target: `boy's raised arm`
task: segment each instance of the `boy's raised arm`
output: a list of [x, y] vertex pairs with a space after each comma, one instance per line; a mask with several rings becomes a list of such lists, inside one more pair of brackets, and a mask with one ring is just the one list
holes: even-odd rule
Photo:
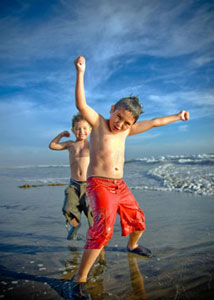
[[64, 150], [68, 148], [68, 142], [61, 142], [61, 143], [59, 142], [62, 137], [69, 137], [70, 135], [71, 134], [67, 131], [64, 131], [59, 134], [50, 142], [49, 147], [52, 150]]
[[147, 120], [139, 122], [136, 122], [132, 127], [130, 131], [129, 135], [132, 135], [140, 133], [148, 130], [154, 127], [164, 126], [165, 125], [178, 121], [185, 121], [189, 120], [189, 112], [182, 110], [182, 111], [176, 114], [168, 116], [156, 118], [151, 120]]
[[84, 88], [84, 83], [85, 63], [85, 59], [83, 56], [79, 56], [74, 62], [77, 71], [76, 84], [75, 96], [76, 100], [76, 106], [79, 111], [92, 127], [96, 126], [97, 123], [99, 118], [99, 114], [86, 103], [85, 93]]

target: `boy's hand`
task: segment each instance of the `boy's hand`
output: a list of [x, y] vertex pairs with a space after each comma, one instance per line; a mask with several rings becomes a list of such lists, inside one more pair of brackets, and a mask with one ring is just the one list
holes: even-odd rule
[[85, 72], [85, 58], [83, 56], [79, 56], [74, 62], [75, 66], [77, 71], [83, 73]]
[[70, 133], [67, 131], [63, 131], [61, 134], [62, 137], [70, 137]]
[[180, 117], [180, 120], [185, 121], [189, 120], [189, 112], [183, 110], [179, 113]]

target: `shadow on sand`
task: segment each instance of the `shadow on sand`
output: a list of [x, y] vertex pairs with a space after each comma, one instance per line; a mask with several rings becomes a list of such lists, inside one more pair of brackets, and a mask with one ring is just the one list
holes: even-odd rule
[[[126, 294], [119, 298], [115, 295], [110, 294], [112, 293], [105, 292], [104, 285], [104, 277], [102, 275], [106, 267], [105, 251], [111, 251], [128, 252], [123, 248], [113, 248], [109, 247], [104, 250], [101, 255], [96, 262], [90, 273], [89, 281], [87, 284], [88, 290], [93, 300], [94, 299], [115, 299], [144, 300], [146, 299], [146, 295], [144, 287], [143, 277], [139, 269], [136, 256], [127, 252], [128, 258], [130, 276], [131, 290]], [[79, 260], [81, 256], [82, 248], [79, 249], [75, 247], [68, 247], [71, 252], [71, 259], [65, 262], [65, 272], [58, 278], [53, 278], [45, 276], [37, 276], [22, 272], [18, 272], [8, 269], [0, 264], [0, 270], [1, 278], [9, 282], [15, 279], [18, 280], [25, 280], [33, 282], [39, 282], [48, 284], [51, 288], [56, 291], [59, 296], [65, 299], [76, 299], [72, 297], [72, 287], [71, 280], [78, 268], [79, 264]], [[24, 251], [21, 253], [31, 253], [36, 251], [31, 249], [31, 251]], [[18, 300], [18, 294], [17, 297]]]

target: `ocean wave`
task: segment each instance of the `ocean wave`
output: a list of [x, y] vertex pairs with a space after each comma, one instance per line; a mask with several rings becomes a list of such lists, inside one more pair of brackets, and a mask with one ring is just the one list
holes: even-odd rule
[[148, 157], [132, 159], [128, 160], [125, 162], [126, 164], [133, 163], [139, 163], [139, 162], [147, 164], [167, 163], [182, 164], [188, 165], [189, 164], [200, 164], [198, 165], [205, 164], [210, 165], [214, 164], [214, 154], [197, 154], [195, 155], [170, 155], [157, 157], [153, 157], [153, 156], [148, 158]]
[[148, 164], [153, 163], [151, 164], [156, 163], [162, 162], [166, 160], [166, 157], [162, 156], [157, 158], [156, 157], [152, 157], [148, 158], [147, 157], [141, 158], [132, 159], [128, 160], [125, 161], [126, 164], [131, 163], [140, 162]]
[[33, 168], [37, 169], [42, 168], [40, 169], [55, 168], [68, 168], [70, 167], [69, 164], [39, 164], [35, 165], [24, 165], [10, 166], [4, 167], [6, 166], [1, 167], [3, 166], [0, 167], [2, 169], [35, 169]]
[[[156, 156], [129, 159], [125, 161], [125, 164], [137, 163], [148, 164], [169, 163], [169, 162], [173, 163], [184, 164], [214, 164], [214, 154], [208, 154], [204, 153], [206, 154], [185, 155], [170, 155], [155, 157]], [[56, 163], [54, 164], [39, 164], [25, 165], [21, 165], [5, 167], [1, 167], [1, 168], [5, 169], [22, 169], [43, 168], [69, 168], [69, 164], [67, 163]]]
[[162, 166], [158, 166], [157, 168], [151, 169], [148, 171], [148, 175], [153, 177], [161, 182], [162, 186], [161, 188], [157, 186], [155, 187], [158, 191], [159, 189], [169, 191], [189, 192], [201, 195], [210, 195], [208, 196], [214, 195], [214, 173], [211, 172], [210, 169], [204, 168], [193, 167], [190, 169], [183, 166], [179, 168], [171, 164], [167, 164]]
[[22, 177], [24, 178], [19, 178], [18, 181], [24, 183], [22, 184], [39, 185], [57, 184], [69, 184], [70, 178], [68, 177], [58, 177], [51, 178], [53, 177], [47, 178], [28, 178]]
[[171, 185], [167, 187], [167, 186], [160, 187], [158, 186], [149, 186], [145, 185], [137, 186], [131, 186], [130, 188], [134, 190], [134, 189], [155, 191], [168, 192], [176, 191], [177, 192], [182, 192], [193, 193], [197, 195], [209, 196], [213, 196], [214, 195], [213, 188], [209, 189], [205, 188], [206, 189], [201, 189], [197, 184], [193, 184], [189, 185], [186, 183], [180, 187], [174, 187]]
[[[170, 191], [189, 192], [201, 195], [214, 195], [214, 169], [212, 164], [214, 163], [214, 154], [198, 154], [196, 155], [170, 155], [157, 157], [143, 158], [139, 158], [127, 161], [124, 172], [124, 178], [132, 188], [137, 189], [164, 191]], [[12, 180], [20, 185], [38, 185], [61, 184], [68, 184], [70, 175], [69, 164], [59, 163], [55, 163], [53, 164], [41, 164], [24, 166], [24, 165], [2, 170], [1, 175], [1, 180]]]

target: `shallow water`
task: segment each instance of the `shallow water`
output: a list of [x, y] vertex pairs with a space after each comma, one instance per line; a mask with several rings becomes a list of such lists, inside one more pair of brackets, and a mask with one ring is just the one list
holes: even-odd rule
[[[214, 154], [199, 154], [197, 155], [163, 156], [159, 157], [143, 158], [139, 158], [126, 161], [125, 168], [124, 178], [131, 189], [135, 189], [167, 192], [172, 191], [191, 193], [198, 195], [213, 196], [214, 194]], [[8, 181], [13, 180], [17, 186], [30, 185], [66, 184], [69, 182], [69, 165], [55, 164], [57, 165], [43, 165], [21, 166], [10, 168], [0, 168], [0, 181]]]
[[[129, 255], [126, 251], [127, 237], [120, 237], [120, 219], [117, 218], [114, 230], [114, 236], [106, 248], [105, 257], [105, 263], [98, 261], [92, 269], [87, 286], [93, 300], [118, 299], [125, 300], [146, 299], [150, 300], [165, 299], [212, 299], [214, 294], [214, 223], [213, 219], [214, 209], [213, 197], [190, 193], [170, 191], [166, 192], [159, 190], [153, 191], [133, 189], [134, 194], [146, 216], [147, 229], [144, 234], [141, 243], [152, 250], [154, 256], [150, 259], [141, 258], [134, 255]], [[67, 241], [64, 218], [61, 212], [65, 186], [44, 186], [27, 189], [19, 189], [17, 185], [33, 178], [38, 181], [39, 173], [42, 181], [50, 175], [50, 170], [44, 168], [45, 174], [40, 169], [38, 175], [33, 168], [20, 168], [14, 177], [12, 171], [5, 170], [1, 175], [0, 187], [1, 191], [0, 230], [1, 241], [0, 246], [0, 299], [14, 300], [19, 299], [40, 299], [63, 299], [67, 297], [67, 285], [77, 269], [83, 250], [87, 225], [87, 220], [83, 217], [77, 241]], [[128, 182], [133, 170], [138, 171], [130, 163], [126, 170], [126, 178]], [[65, 168], [58, 172], [53, 168], [51, 174], [64, 176]]]
[[[214, 292], [213, 281], [214, 265], [214, 224], [213, 220], [214, 204], [212, 197], [198, 196], [186, 193], [145, 191], [134, 190], [135, 196], [146, 215], [147, 228], [141, 242], [152, 250], [154, 256], [150, 259], [140, 258], [135, 255], [129, 255], [126, 251], [127, 237], [120, 237], [120, 226], [118, 217], [115, 225], [113, 237], [106, 248], [105, 257], [105, 263], [97, 262], [91, 272], [87, 286], [93, 299], [122, 299], [126, 300], [139, 299], [211, 299]], [[1, 227], [0, 264], [1, 277], [0, 284], [0, 299], [47, 299], [63, 299], [66, 295], [66, 289], [65, 280], [69, 281], [77, 270], [85, 242], [85, 236], [87, 225], [86, 218], [81, 219], [83, 224], [78, 233], [78, 241], [67, 241], [63, 215], [60, 213], [63, 200], [64, 187], [40, 187], [32, 189], [19, 189], [11, 179], [10, 184], [1, 183], [2, 198], [0, 216]]]

